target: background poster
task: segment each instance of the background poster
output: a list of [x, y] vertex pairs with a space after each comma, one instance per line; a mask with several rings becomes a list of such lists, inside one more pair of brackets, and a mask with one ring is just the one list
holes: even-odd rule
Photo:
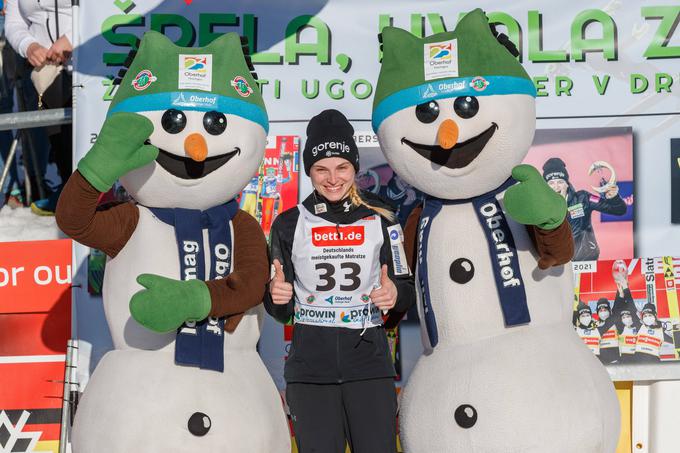
[[[609, 365], [651, 364], [680, 361], [680, 310], [678, 289], [680, 285], [680, 258], [668, 256], [619, 260], [607, 260], [584, 264], [575, 263], [576, 275], [574, 314], [574, 326], [584, 341], [603, 363]], [[592, 324], [584, 325], [581, 316], [585, 308], [583, 304], [587, 305], [591, 314]], [[599, 309], [604, 305], [604, 314], [610, 315], [605, 320]]]
[[[634, 204], [633, 132], [631, 128], [594, 128], [568, 129], [540, 129], [536, 131], [533, 143], [524, 162], [532, 165], [545, 175], [544, 165], [551, 159], [554, 167], [557, 158], [564, 163], [571, 187], [568, 192], [568, 218], [575, 236], [575, 261], [624, 258], [634, 258], [633, 210]], [[596, 243], [599, 254], [592, 252], [588, 244], [580, 244], [587, 241]], [[588, 225], [592, 225], [593, 234], [586, 233], [579, 235]]]
[[[598, 3], [576, 0], [554, 7], [554, 2], [530, 0], [502, 3], [489, 0], [454, 2], [443, 0], [406, 1], [314, 0], [283, 2], [271, 0], [236, 0], [232, 2], [165, 0], [80, 0], [80, 36], [75, 50], [76, 160], [87, 151], [100, 128], [115, 89], [112, 83], [127, 55], [147, 29], [160, 31], [180, 45], [203, 46], [221, 33], [234, 32], [247, 36], [270, 120], [271, 136], [299, 136], [303, 146], [308, 119], [327, 108], [342, 110], [357, 132], [370, 131], [372, 99], [380, 66], [380, 52], [377, 36], [383, 27], [391, 24], [421, 36], [453, 29], [460, 15], [477, 7], [484, 9], [499, 31], [506, 33], [519, 49], [521, 61], [537, 88], [537, 129], [628, 129], [635, 149], [634, 173], [624, 180], [634, 182], [634, 252], [639, 256], [680, 255], [680, 225], [670, 224], [671, 177], [669, 169], [669, 144], [680, 126], [680, 102], [677, 95], [680, 66], [680, 28], [674, 26], [680, 16], [677, 0], [640, 1], [604, 0]], [[82, 382], [110, 344], [100, 306], [91, 302], [85, 290], [75, 289], [81, 353], [80, 377]], [[282, 382], [283, 327], [266, 317], [259, 351], [271, 351], [278, 361], [269, 368], [277, 383]], [[405, 382], [421, 350], [419, 334], [401, 329], [402, 373]], [[596, 232], [623, 227], [624, 223], [596, 220]], [[312, 191], [309, 179], [302, 176], [299, 187], [301, 199]], [[82, 266], [89, 251], [78, 246], [75, 251], [76, 266]], [[375, 143], [360, 143], [363, 169], [380, 165], [363, 162], [363, 148], [377, 148]], [[377, 168], [383, 187], [392, 179], [387, 169]], [[77, 284], [87, 287], [84, 273], [76, 273]], [[629, 251], [609, 258], [632, 258]], [[581, 175], [586, 170], [570, 168], [570, 174]], [[610, 249], [603, 237], [602, 249]]]

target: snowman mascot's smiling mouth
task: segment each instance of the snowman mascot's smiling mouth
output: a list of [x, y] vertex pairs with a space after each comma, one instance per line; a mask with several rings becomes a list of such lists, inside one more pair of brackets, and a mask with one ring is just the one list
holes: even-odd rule
[[421, 156], [438, 165], [453, 169], [463, 168], [470, 164], [481, 152], [498, 129], [498, 125], [492, 121], [492, 125], [480, 134], [462, 142], [456, 144], [450, 149], [446, 149], [438, 145], [427, 145], [416, 143], [402, 137], [401, 143], [409, 146]]
[[156, 162], [165, 170], [169, 173], [181, 179], [199, 179], [209, 174], [223, 166], [235, 156], [240, 155], [241, 149], [236, 146], [233, 150], [225, 154], [209, 157], [202, 161], [197, 161], [191, 158], [176, 155], [159, 148], [159, 153]]

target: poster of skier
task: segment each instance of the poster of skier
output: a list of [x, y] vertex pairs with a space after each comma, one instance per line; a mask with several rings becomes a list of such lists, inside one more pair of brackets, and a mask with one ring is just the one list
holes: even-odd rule
[[267, 239], [273, 222], [277, 215], [286, 210], [297, 205], [298, 201], [299, 182], [299, 136], [268, 136], [264, 159], [257, 172], [241, 193], [239, 200], [239, 207], [253, 216], [260, 224]]
[[675, 362], [680, 361], [680, 312], [678, 290], [680, 286], [680, 257], [663, 256], [663, 257], [616, 260], [603, 260], [585, 265], [581, 263], [575, 263], [575, 293], [573, 319], [574, 328], [585, 343], [604, 364], [625, 364]]
[[632, 127], [613, 128], [540, 129], [536, 131], [533, 144], [524, 162], [536, 167], [551, 187], [566, 198], [568, 209], [567, 219], [570, 223], [575, 243], [574, 261], [595, 261], [630, 257], [634, 257], [633, 216], [634, 209], [633, 158], [633, 138]]

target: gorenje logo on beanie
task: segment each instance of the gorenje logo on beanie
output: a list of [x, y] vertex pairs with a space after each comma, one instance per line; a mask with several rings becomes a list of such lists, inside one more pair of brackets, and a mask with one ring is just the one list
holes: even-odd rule
[[311, 119], [307, 127], [307, 138], [303, 151], [303, 158], [305, 173], [309, 175], [312, 166], [317, 162], [326, 158], [332, 158], [336, 157], [344, 159], [351, 163], [355, 171], [359, 170], [360, 159], [357, 146], [354, 140], [354, 129], [345, 116], [339, 111], [332, 109], [322, 111]]
[[312, 155], [315, 157], [321, 152], [327, 151], [326, 152], [328, 156], [335, 155], [342, 153], [350, 153], [351, 149], [349, 145], [344, 142], [324, 142], [317, 145], [312, 148]]

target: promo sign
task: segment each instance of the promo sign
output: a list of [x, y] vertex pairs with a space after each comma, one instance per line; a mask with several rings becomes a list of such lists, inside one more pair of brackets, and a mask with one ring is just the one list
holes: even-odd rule
[[0, 451], [23, 452], [40, 451], [58, 453], [59, 442], [66, 346], [71, 334], [71, 240], [0, 243]]

